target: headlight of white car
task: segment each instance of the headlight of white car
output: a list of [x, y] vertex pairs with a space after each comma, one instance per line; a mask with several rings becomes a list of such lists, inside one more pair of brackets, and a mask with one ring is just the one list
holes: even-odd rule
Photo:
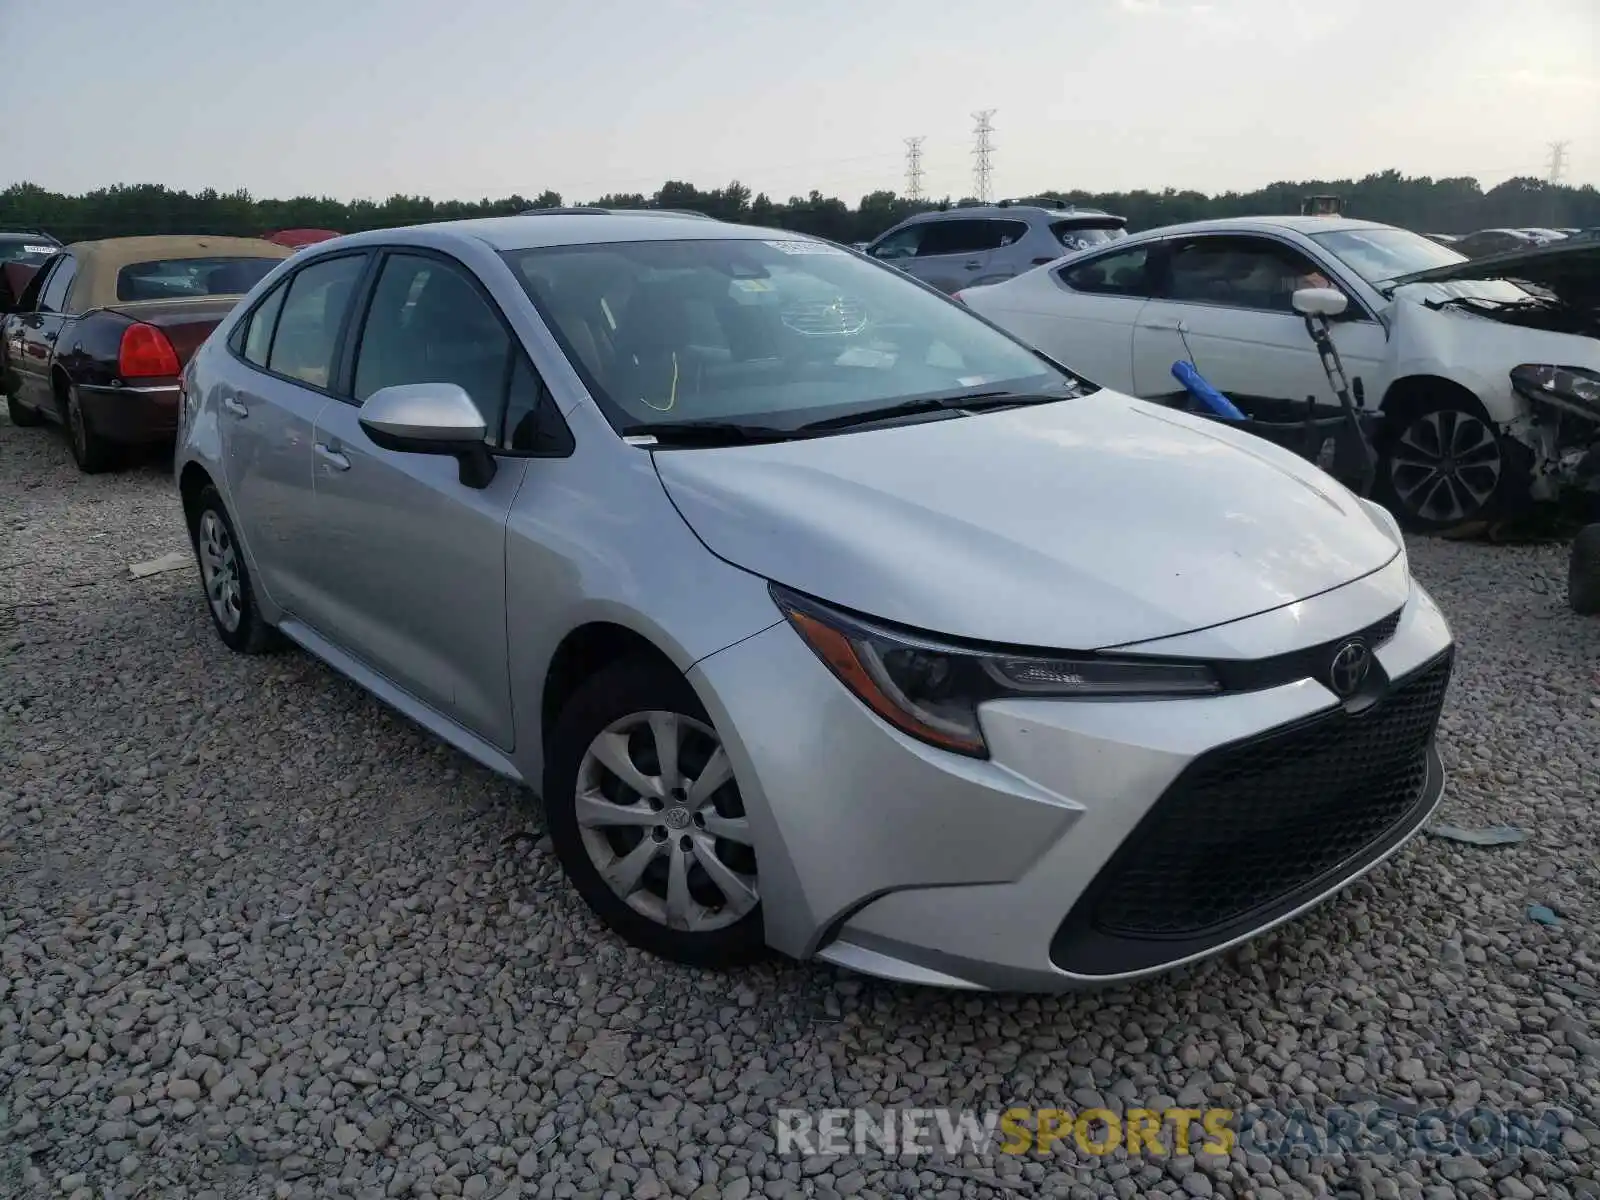
[[1183, 697], [1217, 693], [1222, 685], [1210, 668], [1198, 663], [1093, 655], [1037, 655], [950, 643], [891, 629], [773, 585], [770, 590], [777, 605], [804, 641], [845, 686], [879, 716], [914, 737], [945, 749], [981, 758], [988, 753], [977, 715], [977, 705], [987, 700], [1010, 697], [1078, 699]]
[[1529, 400], [1544, 403], [1594, 421], [1600, 421], [1600, 372], [1582, 367], [1545, 364], [1522, 364], [1513, 368], [1510, 375], [1515, 390]]

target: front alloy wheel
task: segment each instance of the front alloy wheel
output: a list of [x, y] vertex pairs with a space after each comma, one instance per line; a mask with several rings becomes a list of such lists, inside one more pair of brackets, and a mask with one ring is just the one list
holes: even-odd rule
[[1500, 498], [1515, 482], [1518, 472], [1506, 445], [1483, 414], [1453, 403], [1443, 403], [1409, 416], [1385, 446], [1379, 472], [1380, 498], [1409, 529], [1437, 533], [1471, 522], [1499, 517]]
[[742, 811], [727, 754], [709, 725], [668, 710], [634, 713], [612, 723], [593, 739], [579, 767], [575, 809], [584, 846], [600, 875], [616, 895], [642, 916], [671, 929], [692, 932], [715, 930], [735, 923], [759, 902], [749, 824]]
[[635, 661], [613, 664], [580, 686], [568, 703], [550, 739], [545, 784], [545, 805], [553, 844], [570, 879], [596, 914], [631, 942], [661, 957], [700, 966], [727, 966], [757, 956], [764, 948], [755, 840], [728, 753], [691, 687], [664, 664]]

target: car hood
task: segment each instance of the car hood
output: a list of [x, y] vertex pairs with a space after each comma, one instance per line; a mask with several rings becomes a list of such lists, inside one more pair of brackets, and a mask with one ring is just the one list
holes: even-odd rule
[[1289, 452], [1221, 425], [1102, 390], [1073, 401], [783, 443], [653, 452], [663, 486], [689, 525], [715, 554], [756, 574], [857, 612], [931, 632], [1001, 644], [1063, 649], [1100, 649], [1183, 633], [1274, 609], [1348, 583], [1386, 565], [1400, 550], [1392, 536], [1347, 490]]
[[1583, 240], [1558, 242], [1464, 261], [1399, 277], [1388, 286], [1397, 287], [1418, 283], [1438, 283], [1469, 280], [1505, 280], [1531, 283], [1554, 294], [1565, 303], [1580, 311], [1600, 308], [1600, 241]]

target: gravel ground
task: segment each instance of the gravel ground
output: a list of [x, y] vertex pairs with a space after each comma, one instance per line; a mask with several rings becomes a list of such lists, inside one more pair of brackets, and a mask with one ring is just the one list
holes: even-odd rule
[[[1484, 850], [1427, 837], [1315, 914], [1220, 961], [1137, 987], [1061, 998], [959, 996], [879, 985], [824, 968], [777, 964], [722, 978], [653, 962], [606, 936], [562, 881], [533, 803], [297, 651], [254, 661], [228, 654], [212, 634], [191, 567], [134, 582], [126, 566], [186, 545], [163, 463], [81, 478], [53, 430], [15, 430], [0, 423], [0, 1196], [161, 1197], [468, 1196], [1307, 1196], [1600, 1195], [1600, 966], [1596, 966], [1597, 798], [1600, 793], [1600, 626], [1564, 610], [1562, 550], [1416, 542], [1414, 567], [1450, 614], [1462, 651], [1441, 734], [1451, 782], [1443, 815], [1461, 825], [1516, 823], [1533, 833], [1523, 845]], [[1226, 1106], [1326, 1113], [1382, 1100], [1401, 1116], [1444, 1105], [1555, 1113], [1560, 1140], [1519, 1154], [1439, 1157], [1402, 1145], [1393, 1155], [1092, 1157], [1065, 1143], [1051, 1156], [779, 1156], [772, 1114], [790, 1107]], [[1532, 902], [1559, 913], [1556, 927], [1527, 919]]]

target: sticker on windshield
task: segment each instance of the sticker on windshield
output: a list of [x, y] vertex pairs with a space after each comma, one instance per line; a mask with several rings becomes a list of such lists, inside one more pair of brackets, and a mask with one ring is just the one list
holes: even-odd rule
[[748, 278], [746, 279], [733, 279], [733, 286], [743, 291], [761, 293], [773, 291], [772, 285], [768, 279]]
[[846, 251], [825, 242], [802, 240], [767, 240], [764, 244], [788, 255], [844, 255]]
[[853, 347], [841, 353], [835, 360], [835, 366], [886, 369], [893, 367], [897, 359], [896, 354], [865, 347]]

